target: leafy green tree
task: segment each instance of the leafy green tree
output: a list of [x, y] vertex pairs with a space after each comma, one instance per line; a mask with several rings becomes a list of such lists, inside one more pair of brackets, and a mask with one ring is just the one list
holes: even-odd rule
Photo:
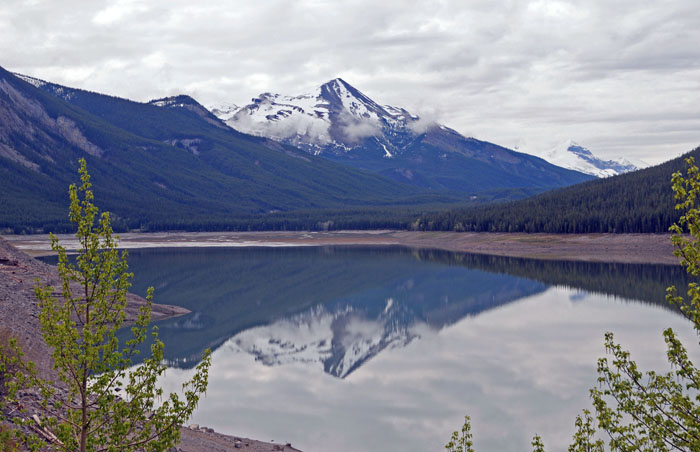
[[[605, 349], [610, 356], [598, 360], [598, 386], [590, 391], [594, 411], [592, 415], [587, 409], [576, 420], [576, 432], [568, 452], [603, 452], [607, 441], [608, 450], [623, 452], [662, 452], [675, 451], [700, 452], [700, 371], [689, 358], [688, 351], [670, 327], [663, 334], [667, 347], [667, 358], [672, 368], [669, 372], [641, 371], [627, 350], [615, 342], [613, 333], [605, 334]], [[686, 159], [688, 167], [686, 176], [676, 171], [672, 177], [672, 185], [677, 203], [675, 208], [684, 212], [671, 228], [674, 253], [692, 277], [700, 277], [700, 172], [692, 156]], [[688, 285], [686, 300], [679, 294], [674, 286], [667, 288], [667, 300], [680, 308], [681, 312], [692, 322], [696, 333], [700, 334], [700, 284], [693, 282]], [[545, 451], [540, 439], [537, 435], [532, 443], [535, 452]], [[457, 436], [456, 431], [447, 447], [450, 452], [460, 449], [449, 449]], [[597, 421], [597, 431], [593, 420]]]
[[583, 411], [583, 418], [581, 415], [577, 416], [575, 423], [577, 429], [573, 438], [573, 442], [568, 449], [569, 452], [605, 452], [604, 440], [594, 438], [596, 431], [592, 421], [594, 421], [589, 410], [585, 409]]
[[[127, 293], [134, 275], [128, 272], [127, 253], [117, 251], [118, 237], [112, 235], [109, 212], [98, 214], [85, 161], [80, 159], [81, 186], [70, 185], [70, 220], [77, 225], [78, 255], [75, 264], [69, 261], [65, 249], [52, 234], [52, 249], [58, 253], [58, 271], [62, 284], [60, 289], [39, 285], [34, 288], [41, 310], [40, 318], [43, 337], [51, 351], [58, 382], [47, 381], [39, 377], [32, 363], [25, 363], [16, 341], [12, 340], [0, 363], [0, 369], [5, 381], [8, 402], [16, 401], [19, 388], [35, 387], [41, 394], [43, 413], [38, 419], [44, 439], [50, 442], [54, 450], [89, 452], [110, 451], [165, 451], [179, 441], [180, 427], [190, 417], [207, 385], [210, 354], [206, 352], [192, 379], [183, 385], [183, 399], [172, 393], [165, 399], [157, 381], [166, 369], [163, 359], [163, 343], [158, 339], [156, 327], [152, 329], [153, 342], [150, 356], [137, 368], [130, 370], [132, 359], [147, 336], [153, 298], [153, 288], [149, 288], [145, 306], [141, 306], [135, 324], [132, 328], [133, 337], [120, 347], [116, 334], [126, 320]], [[21, 435], [32, 449], [41, 444], [28, 435]], [[16, 418], [17, 424], [32, 422]]]
[[469, 416], [465, 416], [465, 420], [461, 432], [455, 431], [453, 433], [450, 441], [446, 444], [445, 449], [449, 452], [474, 452], [471, 429], [471, 422]]
[[[663, 334], [667, 347], [667, 358], [673, 369], [661, 374], [653, 371], [642, 372], [631, 358], [630, 353], [615, 342], [612, 332], [605, 335], [605, 346], [612, 359], [603, 358], [598, 361], [599, 387], [591, 390], [591, 395], [599, 428], [608, 436], [608, 445], [612, 451], [700, 451], [700, 371], [689, 358], [687, 350], [670, 327]], [[698, 202], [700, 191], [700, 172], [690, 156], [686, 161], [688, 165], [687, 175], [677, 172], [672, 175], [672, 184], [677, 202], [676, 209], [684, 212], [678, 222], [671, 227], [674, 254], [678, 257], [688, 273], [694, 277], [700, 276], [700, 213]], [[687, 300], [678, 294], [675, 287], [667, 288], [667, 300], [680, 308], [681, 312], [692, 322], [696, 332], [700, 334], [700, 289], [695, 281], [688, 285]]]
[[533, 452], [545, 452], [544, 445], [540, 436], [539, 435], [535, 435], [532, 440], [531, 444], [533, 448]]

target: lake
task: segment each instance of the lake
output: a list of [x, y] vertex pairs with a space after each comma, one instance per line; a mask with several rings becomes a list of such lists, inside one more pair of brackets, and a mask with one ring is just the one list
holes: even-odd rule
[[603, 333], [611, 330], [643, 368], [667, 369], [662, 329], [673, 327], [695, 353], [697, 340], [690, 323], [664, 302], [666, 285], [686, 286], [688, 279], [680, 266], [543, 261], [391, 247], [308, 247], [300, 248], [231, 248], [141, 249], [130, 252], [130, 268], [135, 274], [133, 291], [143, 295], [149, 285], [155, 286], [156, 302], [185, 306], [193, 313], [158, 323], [170, 368], [162, 385], [174, 391], [190, 376], [204, 349], [213, 349], [209, 388], [191, 422], [211, 427], [220, 432], [291, 444], [307, 452], [344, 451], [440, 451], [468, 413], [472, 418], [475, 447], [480, 452], [529, 450], [532, 436], [540, 433], [549, 451], [565, 450], [573, 432], [575, 415], [589, 406], [588, 389], [595, 385], [597, 359], [604, 355]]

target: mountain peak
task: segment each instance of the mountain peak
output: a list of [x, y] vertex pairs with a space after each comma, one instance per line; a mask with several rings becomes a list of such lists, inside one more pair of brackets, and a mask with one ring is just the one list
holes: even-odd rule
[[346, 82], [346, 81], [339, 77], [330, 80], [322, 85], [323, 86], [343, 86], [352, 88], [352, 86]]
[[209, 123], [217, 127], [222, 128], [226, 127], [219, 118], [202, 105], [195, 99], [188, 95], [182, 94], [149, 101], [148, 104], [158, 107], [170, 109], [183, 109], [188, 110], [196, 114]]
[[321, 96], [332, 103], [335, 101], [340, 100], [342, 105], [347, 109], [352, 110], [352, 103], [363, 104], [371, 110], [383, 110], [382, 107], [377, 104], [371, 99], [341, 78], [336, 78], [325, 83], [321, 87]]
[[590, 158], [594, 157], [593, 156], [592, 152], [587, 148], [580, 145], [576, 142], [570, 139], [563, 143], [560, 147], [561, 151], [571, 153], [576, 155], [583, 156]]
[[183, 107], [187, 105], [200, 105], [195, 99], [188, 95], [181, 94], [179, 95], [171, 96], [152, 100], [148, 102], [149, 104], [161, 107], [167, 107], [172, 108]]
[[598, 177], [608, 177], [640, 169], [640, 166], [633, 164], [624, 158], [620, 158], [612, 160], [604, 160], [594, 155], [589, 149], [573, 140], [569, 139], [561, 142], [548, 152], [531, 154], [537, 155], [551, 163], [566, 168], [571, 169]]
[[234, 110], [212, 109], [212, 113], [233, 128], [242, 132], [255, 135], [264, 136], [296, 146], [315, 154], [327, 152], [341, 155], [364, 144], [369, 140], [373, 142], [378, 157], [393, 157], [397, 147], [382, 138], [388, 133], [394, 136], [402, 134], [407, 137], [413, 134], [408, 126], [419, 119], [402, 109], [380, 105], [341, 78], [337, 77], [322, 84], [313, 93], [294, 96], [283, 95], [266, 92], [253, 99], [251, 104]]

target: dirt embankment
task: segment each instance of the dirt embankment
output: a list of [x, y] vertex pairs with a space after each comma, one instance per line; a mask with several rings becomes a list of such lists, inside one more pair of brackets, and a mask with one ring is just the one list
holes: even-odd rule
[[585, 261], [598, 262], [621, 263], [678, 264], [678, 258], [674, 256], [669, 234], [535, 234], [513, 233], [468, 233], [446, 232], [395, 232], [394, 236], [401, 244], [421, 248], [433, 248], [481, 254], [553, 260]]
[[[9, 337], [17, 338], [27, 358], [35, 363], [40, 374], [45, 378], [50, 378], [52, 374], [52, 363], [49, 350], [42, 338], [40, 330], [39, 310], [33, 289], [37, 279], [43, 284], [60, 287], [57, 273], [55, 268], [32, 258], [0, 238], [0, 341], [6, 343]], [[184, 452], [237, 451], [259, 452], [278, 451], [292, 451], [297, 450], [290, 447], [238, 437], [220, 434], [204, 427], [191, 426], [182, 428], [182, 439], [176, 450]], [[185, 314], [190, 311], [180, 307], [165, 305], [153, 305], [152, 320]], [[140, 297], [130, 294], [128, 300], [127, 319], [133, 321], [136, 317], [139, 308], [145, 301]], [[29, 412], [39, 412], [37, 398], [29, 391], [22, 398], [22, 402]]]
[[[375, 245], [380, 246], [390, 245], [516, 257], [563, 260], [634, 263], [675, 264], [679, 261], [673, 254], [669, 234], [548, 234], [492, 233], [425, 232], [411, 231], [335, 231], [331, 232], [272, 232], [130, 233], [121, 235], [121, 247], [128, 248], [174, 247], [287, 246]], [[45, 254], [50, 250], [48, 236], [4, 236], [14, 245], [34, 255]], [[70, 246], [70, 237], [61, 237], [63, 242]]]

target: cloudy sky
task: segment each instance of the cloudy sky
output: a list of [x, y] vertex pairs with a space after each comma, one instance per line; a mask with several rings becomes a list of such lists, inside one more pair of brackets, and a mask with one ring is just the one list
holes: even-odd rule
[[238, 0], [3, 0], [0, 6], [0, 66], [58, 83], [143, 101], [179, 93], [188, 93], [206, 105], [229, 103], [244, 104], [263, 91], [299, 95], [332, 78], [341, 77], [378, 102], [398, 106], [448, 125], [464, 134], [522, 150], [545, 151], [570, 138], [606, 158], [621, 156], [659, 163], [700, 145], [700, 12], [696, 1], [606, 0], [571, 1], [427, 0]]

